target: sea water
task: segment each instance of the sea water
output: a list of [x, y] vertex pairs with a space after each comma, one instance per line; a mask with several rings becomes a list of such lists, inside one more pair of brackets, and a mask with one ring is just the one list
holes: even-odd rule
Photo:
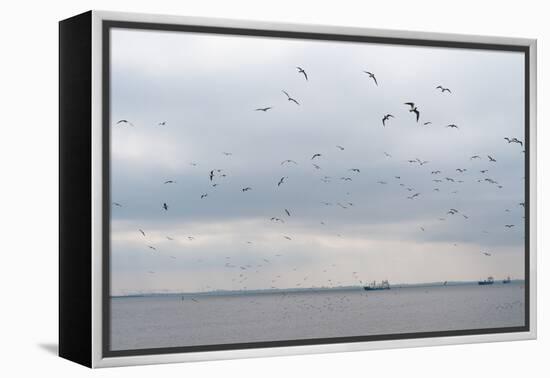
[[470, 285], [395, 288], [379, 291], [345, 290], [219, 295], [184, 295], [159, 295], [135, 297], [111, 297], [111, 350], [118, 350], [256, 342], [356, 336], [381, 335], [439, 331], [465, 330], [523, 326], [525, 321], [524, 284], [516, 282], [483, 286]]

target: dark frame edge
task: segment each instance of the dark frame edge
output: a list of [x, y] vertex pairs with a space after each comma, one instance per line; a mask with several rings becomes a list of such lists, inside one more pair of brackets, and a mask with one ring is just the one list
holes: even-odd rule
[[59, 309], [59, 356], [87, 367], [92, 367], [92, 290], [91, 259], [92, 255], [91, 172], [92, 119], [91, 115], [92, 77], [92, 10], [59, 22]]

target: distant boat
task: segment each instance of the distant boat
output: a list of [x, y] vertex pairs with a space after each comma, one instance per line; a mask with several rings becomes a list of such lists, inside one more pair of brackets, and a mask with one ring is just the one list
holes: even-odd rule
[[492, 285], [494, 282], [494, 278], [492, 277], [488, 277], [486, 280], [482, 281], [478, 281], [478, 285]]
[[512, 281], [511, 280], [509, 276], [501, 282], [504, 284], [508, 284]]
[[390, 289], [390, 285], [388, 280], [384, 280], [379, 284], [377, 286], [376, 281], [374, 281], [369, 285], [363, 287], [365, 291], [382, 290], [388, 290]]

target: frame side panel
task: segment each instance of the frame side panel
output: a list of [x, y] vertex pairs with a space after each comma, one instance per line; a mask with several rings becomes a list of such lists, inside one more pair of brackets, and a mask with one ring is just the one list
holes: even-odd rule
[[91, 310], [91, 152], [91, 11], [59, 22], [59, 356], [91, 368]]

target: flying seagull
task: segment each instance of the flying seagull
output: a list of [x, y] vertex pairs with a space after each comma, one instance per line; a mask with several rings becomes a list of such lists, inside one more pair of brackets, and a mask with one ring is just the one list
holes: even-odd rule
[[173, 180], [168, 180], [163, 183], [165, 184], [174, 184], [177, 182]]
[[145, 232], [141, 229], [139, 229], [139, 232], [144, 236], [146, 236]]
[[366, 71], [362, 71], [365, 73], [371, 78], [372, 78], [377, 86], [378, 86], [377, 80], [374, 74], [370, 72]]
[[290, 96], [287, 92], [283, 90], [282, 92], [287, 96], [287, 100], [290, 101], [294, 102], [296, 105], [300, 105], [298, 101]]
[[485, 252], [482, 253], [486, 256], [491, 256], [491, 253]]
[[523, 142], [514, 137], [515, 138], [512, 138], [511, 142], [514, 143], [520, 144], [523, 148]]
[[122, 204], [121, 204], [117, 202], [113, 202], [113, 205], [118, 207], [122, 207]]
[[470, 157], [471, 160], [476, 159], [480, 159], [482, 158], [478, 155], [475, 155]]
[[391, 118], [396, 118], [391, 114], [387, 114], [383, 116], [382, 120], [383, 126], [385, 126], [385, 122]]
[[281, 186], [279, 185], [283, 184], [284, 181], [286, 177], [284, 176], [282, 177], [281, 178], [278, 183], [277, 186]]
[[384, 155], [387, 157], [391, 158], [392, 157], [389, 153], [385, 152], [384, 151]]
[[344, 150], [344, 147], [343, 147], [339, 145], [338, 145], [335, 147], [342, 151]]
[[159, 122], [158, 125], [159, 126], [165, 126], [166, 125], [166, 121], [161, 121], [163, 122]]
[[212, 181], [214, 176], [214, 170], [211, 170], [209, 175], [210, 181]]
[[354, 168], [350, 168], [352, 169], [348, 169], [353, 172], [360, 173], [360, 169]]
[[515, 226], [512, 224], [508, 224], [504, 226], [507, 228], [511, 228]]
[[290, 210], [285, 209], [286, 214], [289, 216], [291, 216], [291, 215], [289, 211]]
[[411, 106], [410, 107], [409, 112], [412, 112], [416, 114], [416, 120], [418, 123], [419, 119], [420, 113], [417, 108], [413, 102], [408, 102], [403, 104]]
[[251, 190], [253, 189], [250, 187], [246, 187], [242, 189], [241, 188], [242, 192], [245, 192]]
[[423, 125], [426, 126], [432, 124], [432, 122], [430, 121], [426, 122], [424, 122]]
[[282, 160], [281, 165], [284, 165], [286, 163], [292, 163], [296, 165], [299, 164], [293, 160], [289, 159], [283, 161]]
[[266, 107], [262, 108], [256, 108], [255, 111], [261, 111], [266, 112], [271, 109], [273, 108], [271, 107]]
[[304, 69], [298, 66], [296, 67], [298, 71], [298, 73], [299, 73], [303, 74], [306, 80], [307, 82], [308, 80], [308, 78], [307, 74]]
[[447, 92], [451, 93], [450, 89], [448, 88], [444, 88], [444, 87], [440, 85], [436, 87], [436, 89], [440, 89], [442, 93]]
[[156, 248], [152, 246], [148, 245], [148, 248], [156, 251]]
[[312, 164], [315, 168], [319, 170], [320, 169], [322, 168], [320, 166], [316, 164]]
[[122, 119], [115, 123], [118, 125], [119, 124], [123, 124], [128, 125], [134, 127], [134, 125], [129, 121], [125, 119]]
[[204, 194], [202, 194], [200, 198], [202, 199], [208, 196], [208, 194], [206, 193]]
[[492, 156], [488, 155], [488, 157], [489, 161], [494, 162], [496, 162], [496, 158], [495, 160]]
[[450, 124], [445, 127], [450, 128], [454, 128], [458, 129], [459, 127], [455, 124]]
[[317, 153], [313, 155], [311, 159], [312, 160], [316, 158], [316, 157], [320, 157], [323, 156], [319, 153]]
[[168, 209], [168, 205], [165, 203], [163, 203], [163, 208], [166, 212]]
[[222, 152], [223, 155], [228, 156], [232, 156], [232, 153], [228, 152]]

